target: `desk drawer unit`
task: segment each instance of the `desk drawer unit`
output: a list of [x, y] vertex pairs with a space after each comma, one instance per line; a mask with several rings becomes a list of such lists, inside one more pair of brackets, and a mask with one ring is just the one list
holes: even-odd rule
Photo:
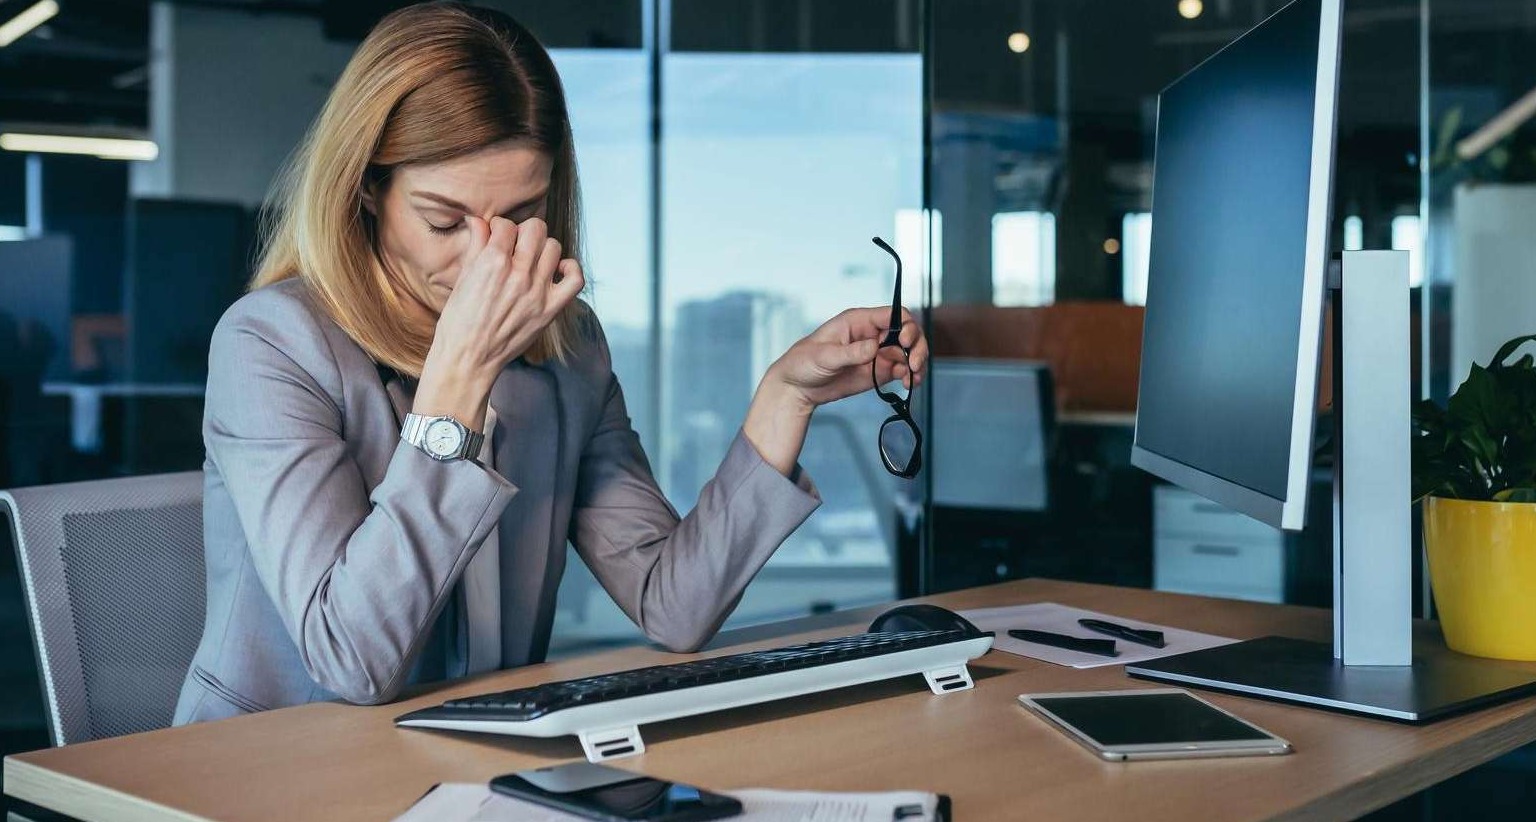
[[1284, 599], [1284, 537], [1280, 531], [1212, 503], [1192, 493], [1170, 486], [1158, 486], [1155, 491], [1154, 522], [1154, 585], [1158, 590], [1281, 603]]

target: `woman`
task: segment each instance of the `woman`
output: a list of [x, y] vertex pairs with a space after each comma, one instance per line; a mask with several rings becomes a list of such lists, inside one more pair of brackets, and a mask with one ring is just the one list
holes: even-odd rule
[[448, 4], [407, 7], [384, 19], [353, 56], [280, 187], [280, 211], [250, 293], [228, 310], [213, 335], [205, 417], [207, 624], [175, 712], [178, 725], [336, 697], [361, 705], [391, 701], [405, 685], [541, 661], [546, 651], [568, 539], [618, 604], [651, 638], [676, 651], [694, 651], [713, 635], [772, 551], [818, 506], [817, 491], [796, 465], [813, 409], [870, 387], [870, 373], [914, 385], [924, 368], [927, 348], [915, 323], [905, 321], [899, 335], [912, 357], [876, 346], [890, 320], [887, 309], [846, 311], [791, 348], [763, 377], [738, 437], [692, 513], [680, 520], [658, 489], [632, 428], [598, 323], [578, 299], [585, 282], [579, 256], [576, 164], [562, 88], [548, 55], [527, 31], [499, 12]]

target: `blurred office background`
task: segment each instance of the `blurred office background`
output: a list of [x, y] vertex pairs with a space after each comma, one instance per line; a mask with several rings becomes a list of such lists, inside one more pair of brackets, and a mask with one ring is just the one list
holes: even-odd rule
[[[768, 564], [728, 624], [737, 626], [1032, 575], [1311, 605], [1329, 605], [1328, 463], [1320, 456], [1307, 531], [1286, 536], [1157, 482], [1129, 466], [1149, 232], [1157, 91], [1283, 4], [1269, 0], [486, 0], [522, 20], [550, 47], [568, 90], [584, 189], [591, 300], [605, 325], [637, 428], [667, 495], [685, 511], [722, 457], [764, 368], [793, 341], [844, 307], [889, 301], [894, 271], [869, 237], [887, 237], [906, 260], [904, 302], [924, 316], [937, 357], [933, 377], [917, 400], [929, 447], [926, 471], [914, 482], [896, 481], [881, 468], [874, 436], [888, 409], [868, 395], [819, 411], [803, 459], [826, 503]], [[250, 275], [257, 212], [272, 181], [363, 34], [394, 3], [351, 0], [0, 0], [0, 133], [137, 138], [147, 160], [68, 155], [0, 136], [0, 487], [196, 469], [203, 458], [199, 427], [209, 331]], [[1412, 256], [1417, 390], [1440, 399], [1501, 339], [1536, 329], [1536, 130], [1514, 116], [1506, 133], [1484, 127], [1536, 87], [1536, 0], [1349, 0], [1346, 13], [1332, 248], [1406, 248]], [[31, 647], [10, 545], [0, 551], [0, 738], [6, 751], [46, 745]], [[637, 633], [574, 557], [562, 587], [552, 655], [640, 640]], [[19, 15], [48, 19], [10, 42]]]

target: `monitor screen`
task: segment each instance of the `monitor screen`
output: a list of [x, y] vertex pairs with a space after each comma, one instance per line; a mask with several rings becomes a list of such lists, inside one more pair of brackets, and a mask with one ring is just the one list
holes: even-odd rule
[[128, 377], [132, 382], [164, 384], [201, 384], [206, 382], [208, 350], [213, 329], [226, 309], [239, 298], [251, 274], [252, 240], [255, 230], [254, 216], [240, 205], [176, 200], [139, 199], [132, 201], [128, 223], [130, 259], [125, 291], [125, 312], [129, 333]]
[[71, 293], [75, 247], [68, 235], [51, 235], [32, 239], [0, 242], [0, 384], [32, 369], [38, 369], [37, 377], [43, 380], [67, 380], [74, 374], [71, 359]]
[[[1337, 66], [1336, 19], [1331, 45], [1324, 35], [1324, 0], [1297, 0], [1169, 86], [1159, 98], [1149, 273], [1135, 449], [1161, 458], [1152, 471], [1278, 526], [1278, 510], [1291, 500], [1298, 438], [1311, 439], [1312, 419], [1297, 420], [1297, 409], [1313, 408], [1320, 309], [1323, 272], [1332, 153], [1334, 73], [1319, 66]], [[1319, 115], [1327, 117], [1325, 150], [1314, 152]], [[1233, 503], [1261, 499], [1280, 502], [1279, 506]]]

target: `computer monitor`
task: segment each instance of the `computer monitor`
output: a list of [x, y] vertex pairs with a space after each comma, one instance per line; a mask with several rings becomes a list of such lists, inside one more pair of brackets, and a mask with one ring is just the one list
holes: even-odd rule
[[1148, 285], [1133, 464], [1273, 526], [1300, 530], [1304, 519], [1315, 415], [1321, 324], [1328, 246], [1339, 52], [1338, 0], [1297, 0], [1195, 68], [1163, 91], [1159, 98]]
[[127, 334], [122, 456], [122, 469], [135, 473], [185, 470], [199, 466], [205, 457], [199, 423], [203, 412], [202, 387], [207, 381], [209, 347], [214, 328], [226, 309], [240, 297], [250, 276], [255, 221], [252, 213], [239, 204], [138, 198], [130, 203], [127, 225], [128, 263], [125, 273], [124, 308]]
[[931, 377], [942, 389], [932, 393], [932, 503], [938, 507], [1039, 513], [1048, 509], [1048, 444], [1054, 421], [1053, 383], [1047, 363], [1034, 361], [935, 357], [931, 362]]
[[71, 349], [71, 293], [75, 250], [73, 240], [65, 235], [51, 235], [31, 239], [0, 242], [0, 324], [7, 334], [25, 333], [26, 343], [15, 340], [0, 341], [8, 349], [0, 354], [0, 361], [10, 359], [11, 347], [21, 344], [27, 351], [25, 367], [32, 368], [42, 367], [41, 380], [68, 380], [72, 376]]
[[128, 338], [128, 380], [136, 384], [203, 384], [207, 378], [207, 355], [213, 329], [226, 309], [241, 295], [250, 276], [255, 217], [238, 204], [137, 198], [130, 203], [127, 225], [129, 263], [124, 287]]
[[1279, 528], [1302, 526], [1311, 462], [1323, 301], [1332, 292], [1335, 333], [1334, 641], [1266, 637], [1125, 666], [1131, 676], [1419, 723], [1536, 691], [1536, 674], [1450, 653], [1441, 645], [1414, 647], [1411, 618], [1409, 291], [1406, 254], [1387, 251], [1345, 252], [1334, 290], [1327, 247], [1343, 0], [1295, 0], [1164, 90], [1159, 100], [1148, 289], [1133, 464]]

